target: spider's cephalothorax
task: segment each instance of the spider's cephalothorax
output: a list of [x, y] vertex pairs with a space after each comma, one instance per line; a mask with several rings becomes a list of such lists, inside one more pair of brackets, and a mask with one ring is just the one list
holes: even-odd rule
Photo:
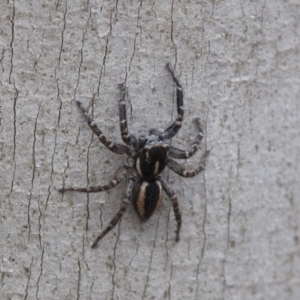
[[126, 145], [113, 143], [107, 139], [88, 114], [81, 102], [77, 101], [78, 105], [82, 111], [88, 124], [99, 139], [108, 149], [117, 154], [127, 154], [132, 162], [123, 165], [108, 184], [84, 188], [73, 187], [65, 188], [60, 188], [60, 192], [70, 191], [85, 192], [90, 193], [95, 192], [106, 191], [113, 188], [120, 183], [123, 179], [127, 178], [127, 186], [123, 198], [123, 204], [118, 212], [106, 228], [102, 231], [91, 247], [96, 247], [98, 241], [106, 235], [119, 221], [126, 210], [131, 199], [136, 211], [142, 220], [147, 220], [159, 206], [162, 200], [164, 190], [171, 200], [177, 224], [176, 237], [177, 242], [179, 239], [179, 233], [181, 225], [181, 215], [176, 195], [166, 182], [160, 176], [161, 172], [167, 167], [182, 177], [192, 177], [204, 170], [206, 161], [209, 151], [205, 151], [199, 166], [192, 170], [187, 170], [173, 159], [186, 159], [195, 154], [203, 137], [203, 131], [198, 117], [196, 120], [198, 134], [190, 149], [185, 151], [171, 146], [166, 140], [168, 140], [175, 136], [181, 127], [184, 113], [183, 106], [183, 94], [181, 86], [169, 64], [167, 64], [167, 68], [171, 74], [177, 86], [177, 118], [173, 124], [163, 131], [152, 129], [149, 133], [149, 137], [142, 136], [138, 137], [129, 133], [127, 123], [125, 97], [126, 99], [126, 87], [124, 83], [122, 86], [122, 96], [119, 102], [120, 130], [122, 139]]
[[148, 178], [154, 177], [162, 172], [166, 166], [169, 152], [170, 145], [162, 141], [157, 141], [149, 140], [141, 150], [135, 162], [135, 167], [138, 174], [140, 176]]

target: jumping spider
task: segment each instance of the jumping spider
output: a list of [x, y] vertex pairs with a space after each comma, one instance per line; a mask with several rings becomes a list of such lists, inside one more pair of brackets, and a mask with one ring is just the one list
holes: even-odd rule
[[149, 132], [148, 136], [144, 135], [138, 137], [129, 133], [127, 122], [125, 97], [126, 99], [126, 85], [122, 83], [122, 96], [119, 102], [119, 112], [121, 136], [126, 145], [116, 143], [109, 141], [95, 123], [83, 106], [81, 102], [77, 101], [77, 104], [82, 111], [89, 126], [97, 136], [102, 143], [111, 151], [117, 154], [127, 154], [132, 164], [124, 164], [117, 172], [109, 183], [105, 185], [82, 188], [75, 187], [61, 188], [59, 192], [71, 191], [91, 193], [96, 192], [106, 191], [113, 188], [119, 184], [123, 179], [127, 178], [127, 186], [123, 198], [123, 202], [121, 208], [105, 229], [101, 232], [92, 245], [92, 248], [95, 248], [99, 240], [103, 238], [120, 220], [127, 208], [131, 199], [137, 213], [142, 220], [147, 220], [151, 216], [161, 203], [164, 190], [170, 199], [172, 204], [177, 224], [176, 237], [176, 241], [179, 241], [179, 234], [182, 221], [176, 194], [168, 185], [166, 181], [161, 178], [160, 173], [167, 167], [182, 177], [192, 177], [204, 170], [206, 161], [209, 151], [205, 151], [199, 166], [193, 170], [187, 170], [171, 158], [180, 159], [186, 159], [195, 154], [203, 137], [203, 132], [199, 118], [195, 119], [198, 130], [197, 136], [190, 149], [186, 151], [171, 146], [166, 140], [169, 140], [175, 136], [181, 127], [184, 113], [183, 104], [183, 94], [182, 87], [179, 82], [169, 64], [166, 65], [169, 72], [170, 72], [177, 87], [177, 108], [178, 116], [173, 124], [163, 131], [152, 129]]

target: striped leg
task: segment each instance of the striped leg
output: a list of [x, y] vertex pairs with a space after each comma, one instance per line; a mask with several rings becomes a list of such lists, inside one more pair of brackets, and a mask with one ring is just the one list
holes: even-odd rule
[[181, 126], [183, 119], [184, 114], [183, 103], [183, 92], [182, 87], [179, 82], [177, 78], [176, 78], [172, 69], [171, 68], [169, 62], [166, 66], [173, 78], [173, 79], [177, 86], [177, 108], [178, 116], [174, 123], [165, 130], [160, 136], [161, 139], [170, 139], [177, 134], [177, 133], [181, 127]]
[[122, 90], [122, 94], [121, 98], [119, 102], [119, 110], [120, 126], [121, 136], [123, 141], [128, 145], [131, 145], [136, 148], [138, 143], [136, 137], [133, 135], [129, 134], [127, 121], [126, 110], [126, 86], [125, 81], [121, 86]]
[[167, 166], [173, 171], [179, 175], [186, 178], [193, 177], [205, 169], [206, 159], [209, 154], [209, 152], [210, 151], [206, 150], [202, 158], [200, 165], [195, 169], [191, 170], [187, 170], [175, 161], [171, 159], [168, 159]]
[[125, 145], [117, 144], [110, 141], [106, 139], [105, 135], [103, 133], [94, 122], [91, 116], [88, 115], [88, 113], [80, 101], [76, 101], [77, 104], [82, 111], [87, 122], [89, 126], [97, 136], [102, 144], [108, 148], [111, 151], [117, 154], [126, 154], [124, 153], [130, 154], [130, 148]]
[[190, 157], [196, 153], [199, 148], [199, 146], [203, 137], [203, 132], [199, 118], [198, 118], [194, 121], [197, 123], [198, 131], [199, 131], [197, 136], [191, 147], [191, 150], [183, 151], [185, 150], [178, 149], [174, 147], [170, 147], [170, 154], [169, 152], [170, 157], [178, 159], [186, 159]]
[[179, 205], [178, 203], [176, 194], [174, 192], [168, 185], [164, 180], [160, 179], [160, 181], [162, 184], [164, 190], [170, 199], [172, 204], [177, 224], [176, 235], [176, 240], [178, 243], [179, 239], [179, 234], [181, 226], [182, 221], [181, 214], [179, 209]]
[[96, 239], [92, 245], [92, 249], [96, 247], [98, 242], [118, 223], [125, 212], [130, 202], [132, 191], [133, 186], [134, 182], [134, 178], [132, 177], [130, 177], [128, 182], [125, 195], [123, 197], [123, 201], [122, 205], [120, 209], [113, 219], [111, 221], [108, 226], [104, 229]]
[[117, 171], [112, 180], [107, 184], [98, 186], [94, 186], [85, 188], [73, 187], [63, 188], [59, 189], [59, 192], [63, 193], [67, 191], [84, 192], [89, 193], [93, 193], [110, 190], [111, 189], [118, 185], [125, 176], [126, 174], [126, 169], [125, 169], [122, 167], [121, 169]]

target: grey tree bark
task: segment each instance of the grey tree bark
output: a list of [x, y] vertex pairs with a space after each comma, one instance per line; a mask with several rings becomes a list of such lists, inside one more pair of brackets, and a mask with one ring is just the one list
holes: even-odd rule
[[[299, 162], [300, 150], [300, 6], [298, 0], [216, 1], [94, 1], [39, 1], [1, 0], [0, 5], [0, 163], [1, 167], [0, 236], [0, 299], [275, 299], [300, 299], [300, 250], [299, 246], [300, 202]], [[172, 209], [166, 195], [161, 209], [147, 222], [142, 224], [131, 206], [118, 226], [100, 242], [96, 250], [90, 248], [93, 239], [108, 223], [120, 207], [124, 183], [111, 191], [90, 195], [68, 192], [62, 196], [57, 190], [64, 185], [86, 186], [107, 183], [126, 158], [109, 152], [93, 135], [74, 101], [79, 99], [90, 111], [99, 127], [115, 141], [120, 142], [117, 101], [121, 95], [117, 85], [127, 80], [129, 125], [132, 132], [139, 133], [153, 127], [166, 128], [176, 116], [174, 83], [165, 68], [167, 61], [174, 65], [184, 89], [185, 120], [182, 129], [172, 141], [173, 145], [187, 149], [196, 134], [192, 119], [201, 117], [206, 133], [202, 148], [209, 148], [211, 152], [205, 173], [186, 180], [167, 170], [163, 175], [177, 193], [183, 218], [180, 243], [175, 242], [175, 221]], [[198, 165], [200, 153], [185, 162], [188, 167]]]

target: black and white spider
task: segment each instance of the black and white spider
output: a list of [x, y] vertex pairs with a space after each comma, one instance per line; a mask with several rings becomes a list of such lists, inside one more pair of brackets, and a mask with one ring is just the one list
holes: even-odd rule
[[101, 232], [92, 245], [92, 248], [96, 247], [98, 241], [104, 237], [120, 220], [127, 208], [131, 200], [137, 213], [142, 220], [147, 220], [151, 216], [161, 203], [164, 190], [170, 199], [172, 204], [177, 224], [176, 237], [176, 241], [179, 241], [179, 234], [182, 221], [176, 194], [168, 185], [166, 181], [161, 178], [160, 173], [167, 167], [182, 177], [192, 177], [204, 170], [206, 161], [209, 151], [206, 150], [198, 167], [192, 170], [187, 170], [171, 158], [186, 159], [195, 154], [203, 137], [203, 132], [199, 118], [195, 119], [198, 130], [197, 136], [190, 149], [186, 151], [173, 147], [166, 141], [175, 136], [181, 127], [184, 113], [183, 104], [183, 94], [182, 87], [179, 82], [169, 64], [167, 64], [167, 68], [171, 74], [177, 86], [177, 110], [178, 114], [177, 118], [173, 124], [163, 131], [153, 129], [149, 131], [148, 135], [142, 135], [138, 137], [129, 133], [127, 123], [125, 97], [126, 99], [126, 89], [125, 82], [122, 86], [122, 96], [119, 102], [119, 112], [121, 136], [126, 145], [118, 144], [109, 141], [95, 123], [83, 106], [81, 102], [76, 102], [82, 111], [89, 126], [98, 137], [100, 141], [111, 151], [117, 154], [127, 154], [132, 163], [123, 165], [108, 184], [104, 185], [85, 188], [72, 187], [66, 188], [61, 188], [59, 192], [71, 191], [91, 193], [96, 192], [106, 191], [113, 188], [119, 184], [123, 179], [127, 178], [127, 184], [121, 208], [105, 229]]

